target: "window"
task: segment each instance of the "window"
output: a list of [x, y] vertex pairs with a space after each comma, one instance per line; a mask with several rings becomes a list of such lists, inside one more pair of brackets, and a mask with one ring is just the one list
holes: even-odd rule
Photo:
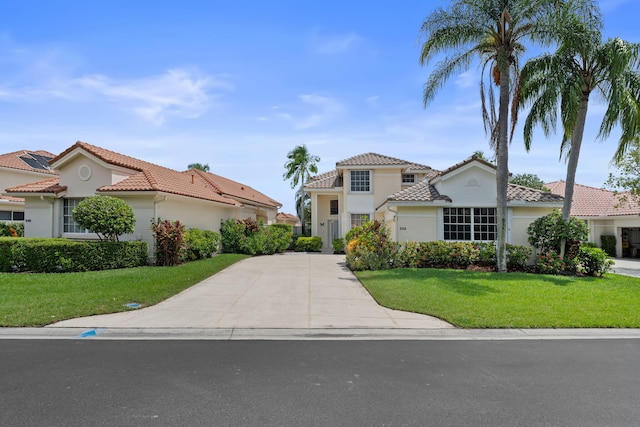
[[366, 170], [352, 170], [351, 173], [351, 188], [350, 186], [352, 192], [370, 192], [370, 171]]
[[330, 200], [330, 215], [336, 215], [339, 213], [338, 208], [338, 201], [337, 199], [335, 200]]
[[88, 230], [82, 228], [74, 221], [72, 216], [73, 210], [83, 199], [81, 198], [70, 198], [68, 199], [64, 199], [63, 206], [63, 232], [68, 233], [88, 233]]
[[402, 183], [405, 184], [411, 184], [415, 183], [415, 174], [402, 174]]
[[443, 208], [444, 240], [491, 241], [496, 240], [497, 236], [496, 217], [496, 208]]
[[358, 227], [369, 221], [370, 221], [370, 215], [368, 214], [351, 214], [351, 228]]
[[0, 211], [0, 221], [24, 221], [24, 212], [16, 211]]

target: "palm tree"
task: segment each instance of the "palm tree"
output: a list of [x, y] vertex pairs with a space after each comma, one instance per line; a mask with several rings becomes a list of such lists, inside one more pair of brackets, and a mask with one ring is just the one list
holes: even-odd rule
[[[430, 14], [423, 23], [421, 31], [427, 36], [421, 50], [420, 63], [425, 66], [439, 53], [454, 52], [437, 64], [425, 85], [423, 97], [425, 107], [434, 99], [437, 92], [453, 74], [467, 70], [474, 59], [479, 58], [482, 64], [480, 80], [482, 114], [485, 125], [485, 132], [489, 135], [490, 143], [496, 154], [497, 218], [497, 271], [506, 272], [506, 236], [508, 169], [509, 117], [511, 98], [511, 85], [518, 83], [519, 59], [526, 47], [522, 44], [525, 38], [544, 45], [553, 42], [556, 32], [556, 9], [565, 2], [557, 0], [456, 0], [447, 9], [439, 8]], [[499, 87], [498, 110], [496, 114], [496, 101], [491, 83], [487, 89], [484, 84], [487, 67], [491, 68], [491, 77], [495, 85]], [[517, 97], [513, 97], [512, 111], [517, 111]], [[512, 114], [512, 128], [518, 115]]]
[[195, 169], [200, 170], [205, 172], [209, 172], [210, 170], [210, 168], [208, 164], [194, 163], [188, 165], [188, 169]]
[[524, 139], [526, 150], [530, 149], [534, 126], [539, 124], [547, 137], [555, 130], [559, 110], [563, 129], [560, 156], [566, 153], [567, 167], [562, 220], [568, 222], [570, 218], [575, 178], [585, 125], [590, 95], [597, 90], [608, 105], [598, 132], [598, 139], [605, 140], [615, 125], [619, 124], [622, 130], [614, 160], [621, 159], [640, 130], [640, 76], [636, 70], [639, 60], [640, 45], [616, 38], [603, 42], [600, 30], [602, 25], [599, 12], [595, 6], [581, 15], [573, 15], [565, 26], [560, 45], [555, 53], [542, 55], [528, 62], [521, 72], [521, 107], [530, 104], [531, 108], [524, 125]]
[[[299, 186], [298, 194], [304, 194], [304, 186], [310, 175], [318, 173], [317, 163], [320, 162], [320, 157], [310, 154], [305, 144], [296, 147], [287, 154], [287, 161], [284, 166], [286, 171], [283, 175], [283, 179], [287, 180], [291, 180], [291, 188], [293, 189]], [[302, 226], [302, 233], [305, 234], [305, 209], [301, 208], [298, 213], [300, 217]]]

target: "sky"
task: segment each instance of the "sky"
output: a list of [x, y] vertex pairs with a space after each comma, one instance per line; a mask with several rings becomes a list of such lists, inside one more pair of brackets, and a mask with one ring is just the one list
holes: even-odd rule
[[[295, 192], [283, 178], [287, 153], [301, 143], [320, 158], [319, 173], [334, 170], [336, 162], [362, 153], [375, 152], [444, 170], [478, 151], [491, 154], [481, 120], [478, 65], [473, 63], [468, 72], [452, 77], [426, 109], [422, 100], [423, 86], [434, 66], [420, 66], [421, 23], [436, 7], [448, 5], [441, 0], [363, 1], [238, 0], [234, 1], [111, 0], [102, 2], [22, 0], [18, 2], [0, 1], [0, 152], [43, 149], [58, 154], [79, 140], [173, 169], [184, 170], [193, 162], [208, 164], [212, 172], [254, 187], [283, 204], [282, 212], [294, 213]], [[600, 188], [614, 168], [609, 165], [620, 135], [616, 129], [605, 142], [595, 139], [604, 109], [603, 101], [592, 95], [576, 182]], [[535, 173], [545, 182], [566, 178], [566, 162], [559, 157], [560, 134], [549, 138], [537, 132], [529, 152], [524, 151], [521, 126], [517, 128], [510, 148], [509, 169], [513, 174]], [[632, 42], [640, 42], [640, 3], [636, 0], [601, 0], [605, 38], [617, 36]], [[531, 47], [523, 59], [539, 54], [542, 50]]]

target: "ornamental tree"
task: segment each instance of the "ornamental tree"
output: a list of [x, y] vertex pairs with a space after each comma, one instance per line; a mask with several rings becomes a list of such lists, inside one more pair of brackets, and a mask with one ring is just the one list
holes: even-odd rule
[[81, 201], [76, 208], [72, 210], [73, 220], [79, 225], [88, 230], [97, 234], [101, 241], [118, 241], [120, 235], [133, 233], [136, 221], [134, 211], [128, 204], [121, 199], [109, 196], [98, 195], [88, 197]]

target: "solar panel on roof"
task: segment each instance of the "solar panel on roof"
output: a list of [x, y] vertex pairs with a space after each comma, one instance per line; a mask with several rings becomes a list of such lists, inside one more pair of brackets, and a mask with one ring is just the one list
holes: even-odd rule
[[48, 166], [46, 166], [42, 164], [35, 159], [31, 157], [27, 156], [20, 156], [19, 158], [32, 168], [35, 169], [44, 170], [48, 170]]
[[49, 162], [52, 158], [53, 157], [47, 156], [45, 156], [33, 153], [28, 153], [29, 155], [44, 166], [49, 167]]

